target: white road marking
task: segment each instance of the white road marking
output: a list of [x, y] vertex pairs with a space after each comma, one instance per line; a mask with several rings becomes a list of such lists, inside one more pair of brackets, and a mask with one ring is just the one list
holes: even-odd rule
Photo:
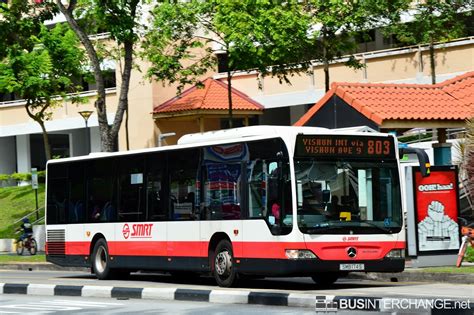
[[54, 300], [52, 301], [44, 301], [47, 303], [55, 302], [56, 303], [66, 303], [70, 305], [83, 305], [81, 304], [88, 305], [92, 305], [115, 306], [120, 306], [124, 305], [121, 303], [117, 303], [99, 302], [87, 301], [67, 300]]
[[[24, 314], [26, 310], [28, 313], [41, 314], [55, 313], [59, 311], [73, 311], [85, 309], [89, 308], [105, 308], [113, 306], [121, 306], [124, 304], [118, 303], [95, 302], [72, 300], [43, 300], [45, 301], [34, 302], [18, 305], [20, 304], [0, 305], [0, 314]], [[12, 311], [9, 309], [16, 310], [23, 310], [18, 312]]]

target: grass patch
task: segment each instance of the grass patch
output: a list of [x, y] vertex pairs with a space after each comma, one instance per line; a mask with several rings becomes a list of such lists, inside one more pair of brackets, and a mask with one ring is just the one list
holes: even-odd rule
[[[14, 230], [20, 226], [20, 224], [13, 225], [13, 222], [19, 219], [30, 212], [34, 211], [35, 207], [35, 193], [29, 184], [28, 186], [14, 187], [8, 187], [0, 188], [0, 238], [16, 238], [19, 236], [14, 234]], [[45, 188], [44, 184], [39, 184], [38, 195], [38, 203], [39, 207], [44, 206], [44, 192]], [[37, 218], [33, 216], [29, 218], [33, 221]], [[40, 217], [44, 215], [44, 210], [41, 211]]]
[[474, 248], [470, 246], [467, 249], [464, 259], [464, 261], [470, 262], [474, 262]]
[[460, 268], [454, 267], [456, 266], [451, 267], [447, 266], [449, 267], [434, 267], [422, 268], [418, 269], [423, 272], [442, 273], [469, 273], [474, 273], [474, 266], [461, 266]]
[[32, 256], [28, 254], [24, 254], [23, 256], [15, 255], [0, 255], [0, 263], [4, 263], [2, 264], [9, 263], [31, 263], [42, 262], [46, 262], [46, 258], [45, 255], [36, 255]]

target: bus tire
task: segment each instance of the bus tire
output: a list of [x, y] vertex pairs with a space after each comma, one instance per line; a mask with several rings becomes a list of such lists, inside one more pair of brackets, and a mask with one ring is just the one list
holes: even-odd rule
[[340, 275], [337, 273], [319, 273], [321, 274], [316, 274], [311, 277], [315, 283], [319, 285], [326, 286], [331, 285], [337, 281]]
[[224, 239], [219, 242], [214, 252], [212, 273], [217, 283], [220, 287], [232, 287], [236, 282], [237, 276], [236, 271], [233, 265], [233, 261], [234, 261], [232, 245], [229, 241]]
[[92, 256], [92, 269], [94, 273], [99, 280], [103, 280], [111, 278], [110, 257], [108, 252], [108, 248], [106, 240], [102, 238], [95, 243]]

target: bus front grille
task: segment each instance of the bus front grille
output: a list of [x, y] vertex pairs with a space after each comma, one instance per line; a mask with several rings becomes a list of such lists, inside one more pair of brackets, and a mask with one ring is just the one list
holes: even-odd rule
[[65, 256], [65, 230], [48, 230], [47, 233], [47, 254], [53, 256]]

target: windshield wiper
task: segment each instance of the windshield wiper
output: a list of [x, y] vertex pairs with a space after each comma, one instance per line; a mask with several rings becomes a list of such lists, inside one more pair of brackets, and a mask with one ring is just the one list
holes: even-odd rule
[[360, 223], [363, 223], [375, 228], [386, 233], [391, 234], [393, 233], [392, 229], [380, 226], [374, 223], [365, 221], [361, 221]]
[[316, 233], [329, 231], [334, 230], [346, 229], [348, 227], [344, 226], [336, 225], [337, 226], [331, 225], [332, 226], [325, 225], [322, 225], [318, 226], [310, 227], [306, 228], [305, 233]]

